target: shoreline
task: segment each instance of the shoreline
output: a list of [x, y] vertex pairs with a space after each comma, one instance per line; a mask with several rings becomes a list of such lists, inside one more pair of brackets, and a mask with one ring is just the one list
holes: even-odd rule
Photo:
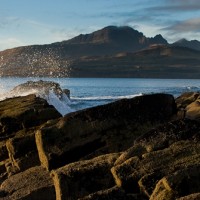
[[[1, 163], [0, 179], [1, 185], [0, 196], [5, 199], [36, 199], [40, 197], [44, 199], [66, 199], [66, 198], [87, 200], [108, 198], [113, 199], [139, 199], [144, 200], [151, 199], [156, 200], [180, 198], [187, 198], [188, 195], [198, 197], [200, 190], [199, 186], [200, 162], [199, 157], [200, 147], [199, 143], [200, 125], [200, 108], [199, 103], [200, 93], [191, 92], [183, 94], [176, 99], [170, 94], [157, 94], [145, 95], [129, 99], [124, 99], [104, 105], [82, 110], [68, 114], [63, 117], [43, 99], [32, 95], [8, 99], [0, 102], [0, 130], [1, 136], [0, 145], [1, 151], [0, 155]], [[185, 185], [194, 186], [185, 193]], [[165, 188], [164, 180], [171, 189]]]

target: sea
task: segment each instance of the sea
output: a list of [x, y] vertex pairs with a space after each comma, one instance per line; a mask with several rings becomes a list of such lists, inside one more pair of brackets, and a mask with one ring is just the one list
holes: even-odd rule
[[37, 91], [37, 95], [47, 100], [51, 104], [63, 115], [80, 110], [87, 108], [105, 104], [125, 98], [131, 98], [145, 94], [162, 93], [172, 94], [175, 98], [184, 92], [195, 91], [200, 91], [200, 79], [156, 79], [134, 78], [40, 78], [14, 78], [8, 77], [10, 78], [0, 78], [0, 100], [2, 100], [16, 96], [23, 96], [34, 92], [31, 90], [24, 93], [13, 93], [9, 92], [16, 86], [29, 81], [37, 81], [41, 80], [46, 81], [52, 81], [60, 84], [61, 88], [70, 90], [70, 98], [59, 99], [56, 95], [51, 93], [47, 96], [41, 93], [41, 91]]

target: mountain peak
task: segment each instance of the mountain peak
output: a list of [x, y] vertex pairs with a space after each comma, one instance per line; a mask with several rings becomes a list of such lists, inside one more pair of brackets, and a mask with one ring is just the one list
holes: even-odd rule
[[160, 34], [157, 34], [153, 39], [153, 41], [157, 44], [168, 44], [167, 40], [163, 38], [164, 37]]
[[193, 49], [200, 51], [200, 42], [198, 40], [194, 40], [188, 41], [187, 39], [183, 38], [179, 40], [172, 44], [174, 46], [178, 46], [185, 47]]
[[183, 38], [179, 40], [174, 43], [184, 43], [189, 42], [187, 39]]
[[116, 43], [120, 44], [122, 43], [126, 43], [128, 44], [133, 38], [137, 38], [145, 36], [144, 35], [136, 30], [128, 26], [108, 26], [106, 27], [105, 27], [92, 33], [83, 35], [83, 34], [80, 35], [65, 42], [69, 44], [78, 44], [83, 43], [81, 44], [96, 43]]

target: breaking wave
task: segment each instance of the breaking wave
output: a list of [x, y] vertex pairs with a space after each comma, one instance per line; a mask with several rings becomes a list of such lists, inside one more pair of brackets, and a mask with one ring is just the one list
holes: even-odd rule
[[[7, 78], [2, 78], [0, 81], [0, 100], [20, 96], [25, 96], [31, 94], [36, 94], [36, 96], [40, 97], [46, 100], [49, 104], [54, 106], [62, 115], [80, 110], [87, 108], [101, 105], [105, 104], [122, 99], [127, 98], [127, 99], [136, 97], [144, 94], [163, 93], [168, 93], [173, 95], [176, 97], [185, 92], [196, 91], [200, 91], [200, 80], [151, 80], [141, 79], [137, 80], [133, 79], [113, 79], [106, 79], [106, 81], [99, 79], [42, 79], [46, 81], [43, 81], [37, 79]], [[72, 94], [70, 96], [65, 93], [63, 88], [67, 88], [70, 89]], [[37, 81], [37, 84], [32, 83]], [[60, 86], [58, 83], [55, 82], [60, 82]], [[43, 85], [45, 87], [40, 87]], [[28, 81], [33, 80], [35, 81]]]
[[[33, 88], [32, 89], [30, 84], [27, 88], [27, 85], [26, 84], [29, 82], [19, 85], [8, 92], [1, 94], [0, 95], [0, 101], [4, 100], [4, 99], [16, 97], [21, 96], [25, 96], [30, 94], [34, 94], [38, 97], [45, 99], [49, 104], [54, 106], [63, 116], [68, 113], [75, 111], [76, 110], [72, 109], [70, 105], [72, 104], [70, 98], [65, 93], [59, 94], [55, 91], [55, 88], [49, 87], [49, 88], [45, 86], [46, 87], [42, 87], [36, 88], [33, 84]], [[31, 83], [35, 83], [37, 82], [33, 82]]]
[[110, 101], [114, 100], [118, 100], [122, 99], [127, 98], [127, 99], [137, 97], [135, 96], [140, 96], [143, 94], [141, 93], [132, 95], [116, 96], [98, 96], [82, 97], [71, 97], [72, 100], [77, 100], [92, 101], [100, 101], [103, 100], [101, 101], [109, 100], [107, 101], [112, 100]]
[[[43, 82], [37, 82], [37, 87], [35, 87], [35, 82], [28, 82], [24, 84], [21, 84], [17, 86], [8, 92], [2, 93], [0, 95], [0, 101], [9, 98], [11, 98], [19, 96], [25, 96], [30, 94], [34, 94], [39, 97], [45, 99], [49, 104], [54, 106], [63, 116], [71, 112], [87, 108], [105, 104], [108, 103], [118, 100], [126, 98], [131, 98], [142, 95], [142, 93], [132, 95], [114, 96], [84, 96], [80, 97], [74, 96], [70, 97], [66, 94], [64, 93], [60, 94], [59, 92], [59, 95], [55, 89], [55, 88], [50, 87], [48, 88], [45, 84], [45, 87], [41, 87], [41, 84], [47, 83], [43, 81]], [[59, 84], [59, 91], [63, 91], [62, 90]], [[47, 82], [48, 84], [51, 82]], [[39, 83], [39, 87], [38, 84]]]

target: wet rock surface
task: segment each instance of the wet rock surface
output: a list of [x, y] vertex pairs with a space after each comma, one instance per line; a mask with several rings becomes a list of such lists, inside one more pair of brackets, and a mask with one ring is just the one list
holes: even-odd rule
[[17, 86], [10, 91], [10, 93], [17, 94], [30, 93], [30, 90], [33, 93], [37, 94], [38, 92], [38, 91], [42, 92], [47, 95], [51, 92], [52, 92], [58, 96], [60, 98], [62, 98], [62, 95], [65, 94], [70, 98], [70, 90], [66, 89], [61, 89], [60, 85], [58, 83], [50, 81], [46, 81], [40, 80], [38, 81], [28, 81]]
[[147, 95], [130, 99], [121, 100], [110, 104], [84, 110], [69, 114], [63, 117], [51, 106], [44, 100], [32, 95], [5, 100], [0, 102], [0, 120], [1, 124], [0, 135], [0, 199], [9, 200], [14, 199], [27, 200], [31, 199], [82, 200], [153, 200], [180, 200], [199, 199], [200, 189], [200, 126], [198, 110], [199, 93], [186, 93], [175, 99], [170, 95], [161, 94]]

